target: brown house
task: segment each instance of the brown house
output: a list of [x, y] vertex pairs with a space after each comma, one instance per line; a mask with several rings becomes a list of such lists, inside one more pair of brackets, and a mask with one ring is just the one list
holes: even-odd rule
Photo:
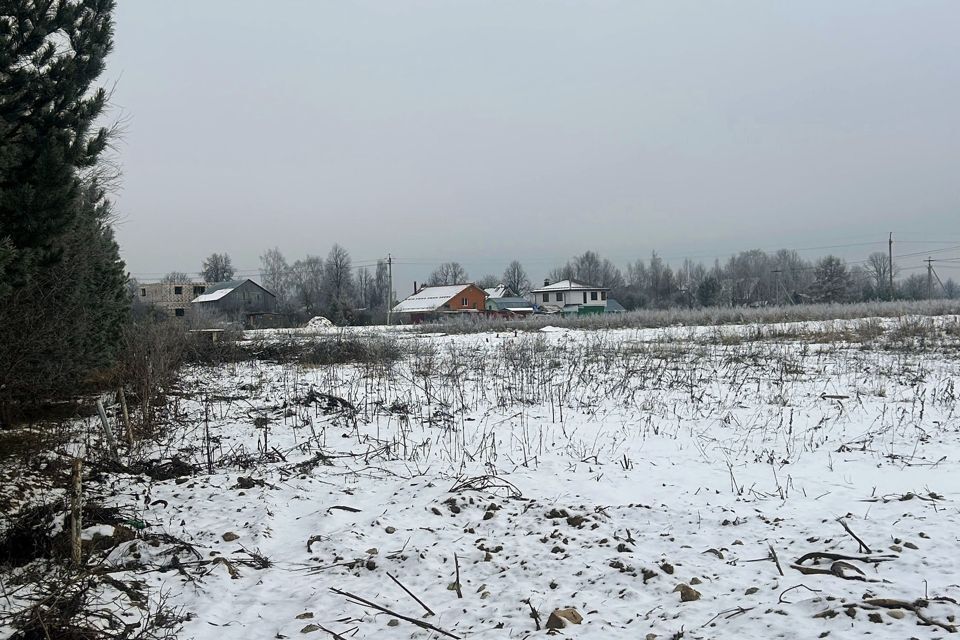
[[411, 323], [417, 323], [439, 319], [446, 316], [458, 314], [478, 314], [485, 311], [486, 292], [472, 283], [424, 287], [395, 306], [392, 311]]

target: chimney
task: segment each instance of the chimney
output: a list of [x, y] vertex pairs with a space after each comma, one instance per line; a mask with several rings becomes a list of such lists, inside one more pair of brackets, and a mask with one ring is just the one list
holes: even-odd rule
[[544, 285], [545, 287], [550, 285], [550, 281], [547, 277], [545, 280], [544, 278]]
[[417, 281], [414, 281], [413, 286], [413, 292], [414, 294], [418, 293]]

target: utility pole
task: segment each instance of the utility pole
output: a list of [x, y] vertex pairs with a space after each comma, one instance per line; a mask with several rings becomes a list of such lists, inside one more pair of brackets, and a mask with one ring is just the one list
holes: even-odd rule
[[392, 325], [393, 292], [392, 262], [392, 255], [388, 253], [388, 280], [389, 278], [388, 293], [387, 318], [387, 325]]
[[889, 243], [888, 247], [889, 255], [889, 294], [890, 300], [894, 299], [894, 279], [893, 271], [894, 273], [893, 254], [893, 244], [892, 231], [889, 234]]
[[928, 257], [927, 261], [927, 298], [932, 300], [933, 296], [933, 275], [932, 258]]
[[780, 279], [780, 275], [783, 271], [781, 269], [777, 269], [772, 271], [776, 276], [776, 302], [777, 306], [781, 305], [780, 291], [781, 285]]

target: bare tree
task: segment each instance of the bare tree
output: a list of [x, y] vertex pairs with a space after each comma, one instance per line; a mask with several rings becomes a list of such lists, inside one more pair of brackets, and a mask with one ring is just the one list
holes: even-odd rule
[[583, 254], [574, 258], [573, 263], [575, 274], [575, 278], [587, 284], [595, 285], [599, 285], [601, 279], [602, 261], [600, 257], [596, 252], [588, 250]]
[[465, 269], [458, 262], [448, 262], [442, 264], [432, 272], [427, 283], [432, 286], [448, 285], [465, 283], [469, 277]]
[[204, 281], [214, 283], [232, 280], [234, 276], [234, 269], [230, 257], [227, 253], [213, 253], [203, 261], [201, 271]]
[[378, 309], [385, 308], [390, 297], [390, 292], [389, 269], [386, 261], [382, 260], [378, 260], [373, 282], [373, 291], [371, 292], [370, 307], [374, 309]]
[[532, 287], [528, 275], [519, 261], [514, 260], [507, 266], [502, 278], [502, 282], [514, 292], [518, 295], [524, 295], [529, 292]]
[[190, 283], [191, 279], [188, 274], [177, 271], [171, 271], [163, 276], [160, 281], [161, 283], [168, 284], [179, 284]]
[[324, 283], [324, 262], [322, 258], [315, 256], [308, 256], [304, 259], [298, 260], [290, 267], [290, 296], [295, 299], [300, 308], [309, 315], [315, 315], [320, 312]]
[[324, 305], [331, 320], [341, 323], [347, 320], [347, 311], [353, 307], [354, 283], [351, 258], [348, 252], [338, 244], [334, 244], [329, 253], [324, 265]]
[[619, 268], [614, 265], [609, 259], [603, 259], [600, 267], [598, 280], [591, 284], [595, 284], [615, 290], [624, 287], [624, 279], [622, 273]]
[[477, 280], [475, 283], [479, 288], [485, 289], [497, 287], [501, 283], [500, 279], [496, 276], [492, 274], [486, 274]]
[[370, 302], [374, 287], [374, 280], [370, 271], [366, 266], [359, 269], [357, 276], [357, 295], [360, 308], [371, 308]]
[[914, 273], [898, 283], [898, 297], [914, 300], [919, 300], [926, 299], [928, 295], [927, 279], [926, 274]]
[[957, 299], [960, 295], [960, 288], [956, 282], [952, 278], [948, 278], [943, 284], [944, 294], [946, 298], [951, 299]]
[[[890, 262], [888, 254], [881, 251], [872, 253], [868, 257], [864, 268], [871, 279], [877, 293], [885, 292], [888, 297], [890, 293]], [[896, 277], [896, 267], [894, 264], [894, 277]]]
[[281, 308], [285, 308], [289, 301], [291, 280], [290, 267], [286, 259], [277, 247], [265, 251], [260, 257], [261, 265], [260, 275], [263, 286], [274, 294]]
[[569, 262], [564, 265], [553, 269], [548, 273], [547, 279], [554, 282], [576, 278], [577, 275], [575, 266]]

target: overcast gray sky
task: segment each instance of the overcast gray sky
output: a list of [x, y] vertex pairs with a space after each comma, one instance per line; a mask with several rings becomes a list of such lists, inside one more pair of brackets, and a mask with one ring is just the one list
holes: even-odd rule
[[754, 2], [538, 1], [353, 1], [122, 0], [116, 14], [116, 44], [106, 81], [115, 82], [114, 107], [128, 119], [119, 154], [125, 177], [117, 202], [122, 221], [117, 233], [131, 273], [145, 279], [173, 270], [196, 272], [205, 254], [226, 250], [240, 269], [256, 269], [263, 250], [277, 245], [290, 258], [327, 253], [333, 241], [345, 245], [357, 262], [394, 254], [399, 293], [442, 261], [459, 260], [473, 276], [500, 272], [511, 258], [521, 259], [533, 279], [575, 254], [591, 248], [622, 265], [655, 249], [667, 257], [706, 259], [743, 249], [879, 243], [836, 250], [851, 259], [882, 248], [888, 230], [915, 244], [898, 246], [903, 253], [940, 245], [919, 242], [960, 240], [960, 4], [955, 0]]

